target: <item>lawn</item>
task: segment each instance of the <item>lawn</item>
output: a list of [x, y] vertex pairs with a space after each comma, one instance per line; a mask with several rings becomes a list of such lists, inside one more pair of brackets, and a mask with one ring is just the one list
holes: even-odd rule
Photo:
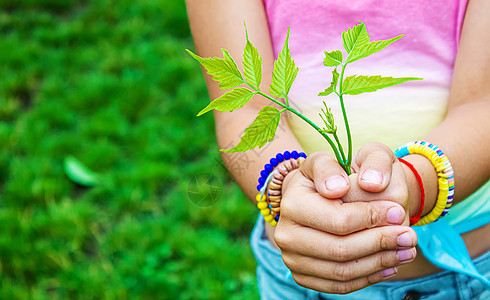
[[[124, 0], [76, 1], [72, 0], [0, 0], [0, 299], [258, 299], [255, 277], [255, 263], [247, 241], [257, 213], [223, 168], [217, 149], [212, 115], [194, 117], [209, 101], [200, 67], [183, 49], [193, 49], [183, 1], [155, 0], [128, 1]], [[62, 161], [71, 155], [99, 175], [97, 184], [90, 186], [79, 185], [68, 177]]]

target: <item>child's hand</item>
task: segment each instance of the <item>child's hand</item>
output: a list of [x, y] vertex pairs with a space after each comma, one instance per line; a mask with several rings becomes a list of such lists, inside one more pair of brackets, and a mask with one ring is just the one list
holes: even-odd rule
[[409, 225], [409, 218], [410, 214], [409, 205], [409, 184], [407, 180], [407, 175], [413, 175], [405, 172], [403, 164], [399, 162], [389, 147], [380, 143], [371, 142], [364, 145], [354, 156], [352, 167], [354, 173], [349, 177], [351, 188], [348, 194], [341, 199], [347, 203], [361, 201], [367, 201], [380, 200], [396, 202], [402, 206], [405, 211], [405, 219], [402, 225]]
[[349, 189], [348, 177], [332, 156], [321, 151], [309, 156], [298, 170], [292, 172], [287, 176], [283, 185], [283, 196], [281, 204], [281, 216], [273, 238], [281, 250], [284, 262], [291, 271], [294, 279], [299, 285], [326, 293], [349, 293], [394, 276], [397, 272], [394, 267], [413, 260], [416, 254], [415, 249], [417, 238], [415, 232], [407, 226], [398, 226], [406, 220], [403, 206], [391, 201], [378, 201], [345, 203], [338, 198], [346, 195]]

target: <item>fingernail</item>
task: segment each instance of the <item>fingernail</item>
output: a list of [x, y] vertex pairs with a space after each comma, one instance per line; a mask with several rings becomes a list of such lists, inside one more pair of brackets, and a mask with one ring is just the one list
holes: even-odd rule
[[392, 268], [384, 270], [381, 272], [384, 278], [394, 277], [393, 276], [397, 274], [397, 269], [395, 268]]
[[383, 176], [382, 173], [378, 172], [378, 171], [370, 169], [364, 171], [361, 177], [361, 181], [366, 182], [378, 184], [382, 184], [383, 180]]
[[398, 259], [399, 257], [400, 262], [408, 262], [412, 260], [413, 260], [414, 256], [412, 249], [407, 249], [409, 250], [398, 250], [397, 253]]
[[401, 224], [403, 221], [403, 213], [400, 207], [393, 207], [388, 210], [388, 219], [389, 223], [394, 224]]
[[397, 242], [398, 246], [405, 247], [409, 247], [413, 245], [413, 240], [410, 234], [411, 233], [405, 232], [407, 233], [404, 233], [399, 236], [398, 235]]
[[346, 187], [348, 184], [345, 178], [339, 175], [334, 175], [336, 176], [329, 177], [326, 181], [326, 188], [329, 190], [335, 190], [341, 188]]

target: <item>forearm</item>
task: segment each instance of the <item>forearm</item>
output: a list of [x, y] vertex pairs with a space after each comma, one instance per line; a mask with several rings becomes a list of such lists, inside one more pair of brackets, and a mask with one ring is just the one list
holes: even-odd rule
[[445, 153], [450, 160], [455, 174], [455, 181], [457, 185], [454, 201], [458, 202], [466, 198], [487, 181], [490, 176], [490, 158], [487, 147], [490, 140], [490, 120], [487, 115], [490, 111], [490, 94], [489, 97], [480, 101], [467, 103], [451, 110], [444, 122], [427, 136], [426, 140], [438, 145]]
[[[244, 22], [246, 23], [249, 37], [251, 41], [258, 50], [262, 58], [262, 81], [260, 85], [261, 91], [267, 93], [271, 82], [274, 58], [269, 33], [267, 20], [262, 0], [238, 0], [230, 2], [225, 0], [186, 0], [192, 33], [198, 54], [204, 57], [217, 56], [221, 57], [221, 48], [227, 49], [237, 64], [240, 70], [243, 70], [241, 60], [246, 39], [245, 34]], [[251, 150], [244, 153], [221, 153], [224, 162], [234, 179], [247, 196], [254, 201], [257, 192], [256, 187], [260, 171], [271, 157], [286, 150], [294, 150], [301, 151], [301, 147], [287, 125], [286, 112], [281, 114], [281, 121], [274, 140], [260, 149]], [[214, 112], [216, 123], [216, 131], [219, 149], [230, 149], [238, 143], [243, 132], [256, 118], [260, 109], [266, 105], [277, 105], [259, 95], [255, 95], [244, 107], [232, 112]], [[212, 80], [210, 76], [205, 74], [206, 81], [209, 93], [211, 99], [215, 99], [222, 95], [225, 91], [219, 89], [218, 84]]]
[[[282, 120], [276, 133], [275, 139], [260, 149], [257, 148], [243, 153], [222, 153], [222, 157], [225, 164], [238, 185], [248, 198], [254, 201], [257, 193], [257, 180], [261, 171], [266, 163], [278, 153], [293, 150], [302, 151], [300, 144], [290, 130], [285, 120]], [[219, 149], [228, 148], [237, 144], [243, 131], [254, 119], [257, 115], [259, 109], [252, 107], [245, 107], [238, 111], [230, 113], [215, 113], [223, 116], [216, 117], [216, 131], [218, 142]], [[281, 118], [285, 119], [284, 112]]]
[[[461, 201], [471, 194], [490, 178], [490, 157], [488, 153], [488, 149], [490, 138], [490, 122], [488, 116], [490, 109], [490, 87], [487, 82], [490, 77], [490, 51], [488, 47], [490, 43], [490, 35], [486, 29], [490, 24], [488, 13], [490, 9], [490, 2], [483, 0], [472, 0], [468, 4], [454, 69], [448, 106], [448, 113], [444, 121], [423, 139], [438, 146], [449, 158], [455, 173], [455, 190], [454, 203]], [[413, 158], [417, 155], [412, 155], [406, 159], [412, 161], [418, 160], [415, 167], [425, 176], [422, 176], [427, 195], [424, 215], [433, 208], [437, 195], [437, 177], [433, 168], [428, 160]], [[418, 201], [414, 200], [414, 205], [418, 207]], [[408, 173], [409, 177], [414, 175]]]
[[[444, 122], [434, 129], [424, 140], [432, 143], [442, 149], [451, 162], [455, 175], [455, 181], [456, 185], [454, 203], [461, 201], [474, 192], [488, 180], [490, 175], [490, 157], [486, 145], [490, 139], [490, 123], [487, 115], [490, 110], [490, 100], [485, 99], [481, 101], [467, 103], [453, 109], [447, 116]], [[426, 196], [426, 200], [422, 215], [426, 215], [434, 207], [438, 193], [437, 174], [431, 162], [420, 155], [414, 154], [404, 158], [413, 164], [421, 176]], [[405, 167], [410, 188], [411, 215], [414, 215], [418, 208], [420, 200], [420, 192], [417, 181], [411, 171]]]

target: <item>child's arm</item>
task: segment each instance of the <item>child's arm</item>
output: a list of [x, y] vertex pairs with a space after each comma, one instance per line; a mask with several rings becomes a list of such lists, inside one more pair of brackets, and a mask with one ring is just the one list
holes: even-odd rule
[[[249, 37], [261, 55], [262, 61], [263, 77], [260, 90], [268, 91], [271, 80], [274, 59], [265, 12], [262, 0], [243, 0], [237, 1], [215, 0], [186, 0], [187, 7], [191, 29], [198, 55], [205, 57], [215, 56], [222, 57], [221, 48], [227, 49], [235, 60], [239, 68], [243, 71], [241, 59], [246, 40], [244, 22], [246, 22]], [[294, 150], [301, 151], [301, 147], [285, 122], [281, 121], [274, 141], [267, 144], [261, 149], [252, 150], [245, 153], [222, 153], [223, 161], [241, 189], [250, 199], [255, 200], [257, 181], [260, 171], [270, 158], [281, 152]], [[257, 95], [242, 108], [232, 112], [214, 112], [218, 145], [220, 149], [229, 149], [238, 143], [243, 132], [253, 121], [262, 107], [266, 105], [272, 105], [270, 101]], [[221, 96], [225, 91], [219, 89], [218, 84], [212, 80], [210, 75], [206, 75], [206, 81], [211, 100]]]
[[[490, 35], [487, 29], [490, 25], [490, 2], [480, 0], [472, 0], [469, 4], [466, 14], [454, 71], [449, 102], [448, 113], [444, 121], [423, 139], [438, 146], [449, 158], [455, 173], [455, 192], [454, 203], [462, 201], [490, 179], [490, 157], [489, 153], [490, 139], [490, 72]], [[367, 191], [378, 192], [388, 186], [391, 170], [394, 162], [392, 153], [388, 148], [381, 145], [374, 146], [367, 144], [358, 152], [354, 161], [360, 175], [358, 183], [360, 187]], [[431, 211], [435, 204], [438, 192], [437, 175], [430, 161], [419, 155], [410, 155], [403, 158], [413, 164], [422, 177], [426, 198], [422, 216]], [[418, 210], [420, 195], [418, 185], [412, 172], [404, 165], [411, 193], [411, 215]], [[361, 179], [363, 172], [368, 169], [373, 169], [383, 174], [384, 182], [379, 185], [363, 182]], [[373, 164], [374, 160], [378, 160], [377, 165]], [[371, 162], [365, 162], [369, 157]]]

